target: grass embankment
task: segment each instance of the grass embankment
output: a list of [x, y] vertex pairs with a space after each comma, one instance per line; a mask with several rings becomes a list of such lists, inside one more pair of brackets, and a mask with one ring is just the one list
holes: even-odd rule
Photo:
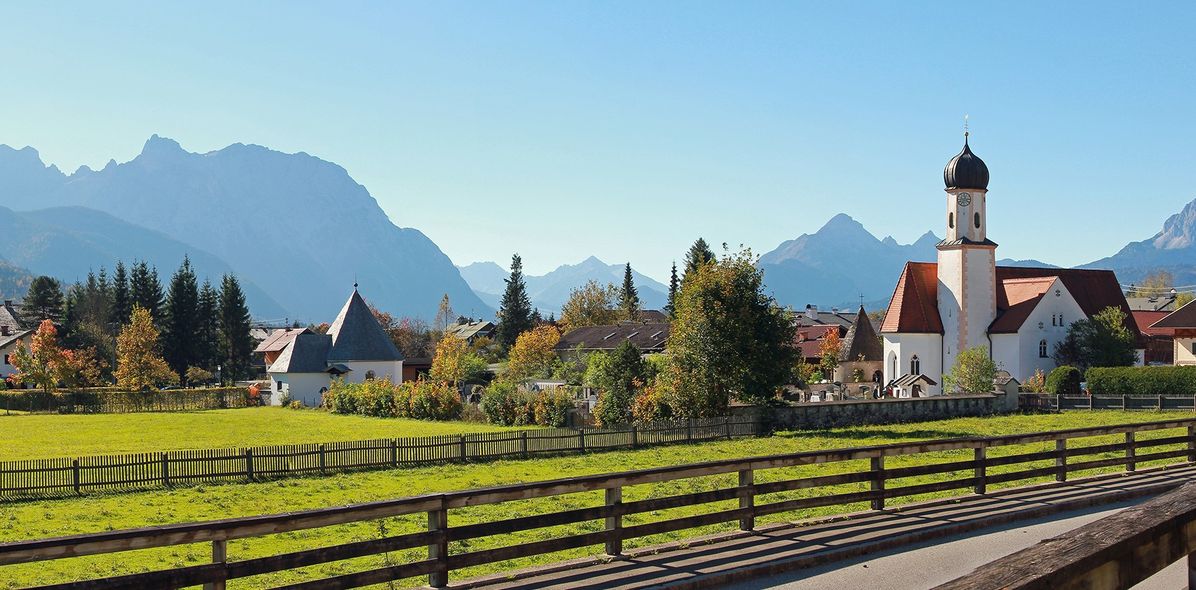
[[[429, 467], [266, 482], [0, 505], [0, 542], [153, 525], [291, 511], [436, 492], [710, 460], [965, 436], [986, 436], [1191, 417], [1191, 412], [1099, 412], [956, 419], [932, 422], [779, 434], [771, 437], [529, 460]], [[199, 544], [0, 568], [0, 588], [21, 586], [201, 564], [209, 559], [209, 546]], [[237, 560], [422, 530], [426, 524], [424, 515], [405, 517], [229, 542], [229, 559]], [[601, 504], [601, 493], [587, 493], [450, 511], [450, 524], [459, 525]], [[229, 588], [261, 588], [424, 558], [421, 550], [413, 550], [350, 560], [230, 582]], [[449, 551], [458, 553], [602, 529], [601, 521], [590, 522], [454, 543]], [[625, 488], [624, 501], [735, 486], [733, 474]], [[758, 472], [757, 483], [867, 469], [864, 460]], [[453, 575], [454, 579], [601, 552], [597, 547], [478, 567]], [[733, 507], [729, 502], [628, 516], [626, 526]], [[885, 466], [895, 467], [970, 459], [971, 451], [955, 451], [889, 459]], [[867, 484], [853, 484], [763, 496], [757, 502], [865, 490]], [[629, 548], [734, 528], [730, 523], [626, 542]], [[864, 509], [860, 504], [794, 512], [763, 518], [759, 522], [791, 520]], [[989, 457], [1053, 448], [1053, 443], [990, 449]], [[892, 487], [943, 480], [953, 474], [916, 477], [888, 484]], [[1053, 461], [994, 468], [992, 473], [1046, 466]], [[962, 490], [906, 499], [910, 501], [966, 493]], [[1083, 440], [1084, 445], [1114, 442], [1118, 436]], [[1175, 435], [1177, 431], [1142, 433], [1138, 439]], [[424, 580], [409, 580], [405, 586], [420, 586]]]
[[451, 434], [500, 430], [504, 428], [484, 424], [460, 422], [445, 422], [339, 415], [317, 410], [294, 410], [272, 407], [168, 413], [93, 414], [89, 415], [0, 415], [0, 461], [177, 450], [346, 441]]

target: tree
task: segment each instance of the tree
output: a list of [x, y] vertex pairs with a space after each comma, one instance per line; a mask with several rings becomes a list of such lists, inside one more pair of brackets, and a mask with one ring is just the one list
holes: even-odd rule
[[188, 368], [197, 364], [200, 341], [199, 294], [196, 276], [187, 256], [172, 277], [164, 308], [163, 324], [165, 328], [162, 337], [163, 342], [164, 358], [176, 374], [185, 379]]
[[147, 310], [154, 319], [157, 325], [161, 325], [162, 316], [163, 292], [156, 268], [151, 267], [144, 261], [138, 261], [133, 265], [130, 275], [130, 291], [132, 304]]
[[61, 321], [64, 309], [64, 295], [61, 283], [57, 279], [47, 276], [38, 276], [32, 280], [23, 302], [22, 309], [23, 319], [29, 323], [40, 322], [47, 319], [56, 322]]
[[553, 325], [543, 325], [520, 334], [510, 351], [508, 364], [502, 376], [505, 380], [515, 382], [529, 378], [542, 376], [550, 373], [556, 359], [555, 348], [560, 338], [560, 333]]
[[1137, 361], [1136, 338], [1125, 325], [1126, 315], [1120, 308], [1108, 307], [1091, 318], [1078, 320], [1069, 325], [1065, 339], [1057, 344], [1054, 351], [1054, 359], [1057, 365], [1072, 365], [1084, 371], [1091, 367], [1133, 366]]
[[30, 383], [47, 392], [52, 391], [63, 378], [68, 368], [67, 359], [62, 348], [57, 344], [57, 330], [50, 319], [43, 319], [34, 334], [28, 348], [18, 341], [11, 363], [17, 370], [16, 381]]
[[630, 341], [623, 341], [611, 354], [598, 357], [591, 367], [587, 368], [586, 383], [599, 390], [599, 400], [594, 413], [598, 426], [610, 426], [630, 423], [633, 418], [632, 409], [638, 391], [648, 384], [648, 368], [642, 357], [641, 352]]
[[526, 286], [523, 275], [521, 257], [516, 253], [512, 259], [510, 276], [506, 281], [506, 288], [500, 303], [498, 314], [497, 340], [506, 348], [513, 347], [520, 335], [533, 327], [531, 303], [526, 290]]
[[665, 310], [670, 319], [675, 318], [675, 300], [678, 292], [679, 282], [675, 260], [672, 264], [668, 293], [668, 298]]
[[1174, 281], [1173, 276], [1169, 271], [1163, 270], [1159, 270], [1147, 275], [1131, 287], [1127, 295], [1131, 297], [1159, 297], [1169, 295], [1170, 290], [1174, 287]]
[[115, 338], [119, 323], [112, 323], [113, 292], [105, 271], [102, 267], [99, 273], [89, 272], [86, 281], [71, 286], [66, 293], [63, 317], [62, 343], [64, 347], [77, 350], [90, 349], [93, 354], [104, 362], [100, 363], [104, 370], [115, 361]]
[[1072, 366], [1064, 365], [1056, 368], [1050, 372], [1045, 381], [1044, 388], [1047, 393], [1054, 395], [1061, 395], [1076, 396], [1081, 394], [1081, 384], [1083, 380], [1083, 373], [1077, 368]]
[[1188, 291], [1177, 292], [1174, 304], [1175, 309], [1178, 309], [1196, 299], [1196, 295]]
[[590, 280], [586, 284], [571, 291], [569, 298], [562, 308], [562, 313], [559, 322], [563, 330], [567, 331], [586, 326], [615, 324], [619, 316], [613, 309], [617, 289], [612, 284], [601, 285], [596, 281]]
[[230, 383], [247, 377], [253, 348], [252, 339], [250, 335], [251, 319], [245, 300], [244, 294], [236, 277], [227, 273], [222, 279], [220, 292], [219, 331], [219, 346], [222, 363], [221, 378], [223, 382]]
[[443, 334], [454, 321], [456, 317], [450, 302], [449, 296], [445, 292], [440, 302], [437, 314], [434, 320], [434, 326], [436, 330]]
[[688, 279], [691, 274], [697, 271], [699, 267], [711, 263], [715, 261], [715, 255], [703, 238], [699, 238], [690, 248], [685, 256], [684, 265], [684, 273], [682, 277], [682, 282]]
[[148, 310], [135, 304], [129, 322], [121, 331], [117, 343], [117, 352], [118, 364], [115, 372], [118, 386], [136, 391], [151, 389], [165, 383], [177, 382], [178, 376], [161, 357], [159, 353], [159, 333]]
[[220, 351], [219, 347], [220, 331], [220, 294], [206, 278], [199, 292], [197, 313], [198, 321], [195, 361], [196, 366], [209, 372], [213, 372], [220, 361]]
[[445, 337], [437, 344], [430, 372], [430, 377], [435, 380], [455, 386], [478, 379], [487, 369], [487, 362], [471, 350], [470, 345], [463, 340], [455, 337]]
[[631, 268], [628, 262], [625, 267], [623, 282], [620, 292], [620, 307], [625, 318], [629, 320], [633, 320], [637, 319], [639, 312], [641, 303], [635, 286]]
[[833, 380], [835, 371], [839, 364], [839, 357], [842, 347], [842, 342], [837, 329], [828, 330], [819, 345], [819, 350], [820, 356], [819, 369], [826, 378]]
[[756, 268], [750, 249], [699, 266], [682, 283], [676, 304], [676, 319], [673, 323], [668, 344], [676, 382], [667, 385], [677, 397], [668, 404], [680, 414], [687, 416], [716, 416], [724, 413], [731, 397], [749, 403], [768, 403], [789, 379], [798, 355], [794, 345], [795, 327], [784, 310], [763, 291], [762, 272]]
[[112, 302], [111, 313], [108, 319], [110, 325], [120, 326], [129, 320], [132, 307], [132, 302], [127, 271], [123, 261], [117, 261], [112, 281]]
[[944, 386], [944, 391], [956, 391], [969, 394], [989, 393], [993, 390], [997, 369], [996, 365], [992, 359], [986, 346], [980, 345], [960, 351], [950, 372], [943, 376]]

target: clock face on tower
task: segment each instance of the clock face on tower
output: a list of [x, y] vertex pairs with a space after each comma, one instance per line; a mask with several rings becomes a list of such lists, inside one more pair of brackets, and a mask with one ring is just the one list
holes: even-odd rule
[[970, 205], [972, 201], [972, 198], [970, 194], [966, 192], [963, 192], [958, 194], [957, 201], [958, 205], [962, 207], [966, 207]]

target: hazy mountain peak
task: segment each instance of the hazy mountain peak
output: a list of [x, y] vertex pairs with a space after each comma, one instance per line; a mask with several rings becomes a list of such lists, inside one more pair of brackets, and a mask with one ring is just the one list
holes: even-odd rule
[[163, 155], [167, 156], [182, 155], [187, 154], [178, 142], [172, 139], [153, 134], [145, 143], [141, 152], [141, 156], [159, 156]]
[[1196, 199], [1186, 205], [1178, 214], [1173, 215], [1165, 221], [1162, 232], [1152, 242], [1156, 248], [1164, 250], [1171, 250], [1191, 247], [1196, 241]]
[[868, 233], [863, 225], [850, 216], [844, 213], [839, 213], [834, 216], [823, 225], [815, 234], [822, 235], [829, 233], [864, 232]]

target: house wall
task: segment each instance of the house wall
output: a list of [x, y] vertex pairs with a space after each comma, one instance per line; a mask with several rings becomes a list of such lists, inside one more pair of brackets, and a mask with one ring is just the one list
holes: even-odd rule
[[1196, 365], [1196, 336], [1184, 336], [1186, 337], [1176, 336], [1173, 341], [1174, 361], [1174, 365]]
[[328, 373], [269, 373], [271, 384], [271, 405], [281, 405], [283, 397], [288, 394], [292, 400], [297, 400], [310, 407], [320, 406], [323, 392], [330, 385], [331, 381]]
[[[1048, 291], [1028, 317], [1017, 334], [1019, 351], [1015, 362], [1011, 357], [994, 358], [998, 363], [998, 368], [1005, 370], [1020, 381], [1025, 382], [1038, 368], [1048, 373], [1057, 366], [1052, 357], [1056, 344], [1064, 340], [1069, 326], [1076, 320], [1087, 318], [1082, 309], [1061, 281], [1056, 279]], [[1047, 341], [1047, 356], [1044, 358], [1039, 356], [1039, 345], [1042, 340]], [[1010, 360], [1011, 368], [1002, 367], [1000, 360]], [[1062, 315], [1062, 323], [1052, 321], [1052, 317]]]
[[[920, 362], [920, 372], [938, 383], [925, 391], [926, 395], [941, 395], [943, 336], [938, 334], [883, 334], [884, 346], [884, 381], [887, 383], [909, 372], [912, 356], [917, 355]], [[893, 360], [897, 360], [895, 370]]]
[[342, 363], [352, 370], [343, 377], [346, 382], [353, 383], [360, 383], [365, 381], [369, 371], [374, 371], [374, 378], [379, 380], [388, 378], [395, 383], [400, 383], [403, 379], [403, 361], [350, 361]]
[[18, 342], [14, 341], [3, 347], [0, 347], [0, 380], [18, 371], [11, 363], [11, 357], [15, 354]]

